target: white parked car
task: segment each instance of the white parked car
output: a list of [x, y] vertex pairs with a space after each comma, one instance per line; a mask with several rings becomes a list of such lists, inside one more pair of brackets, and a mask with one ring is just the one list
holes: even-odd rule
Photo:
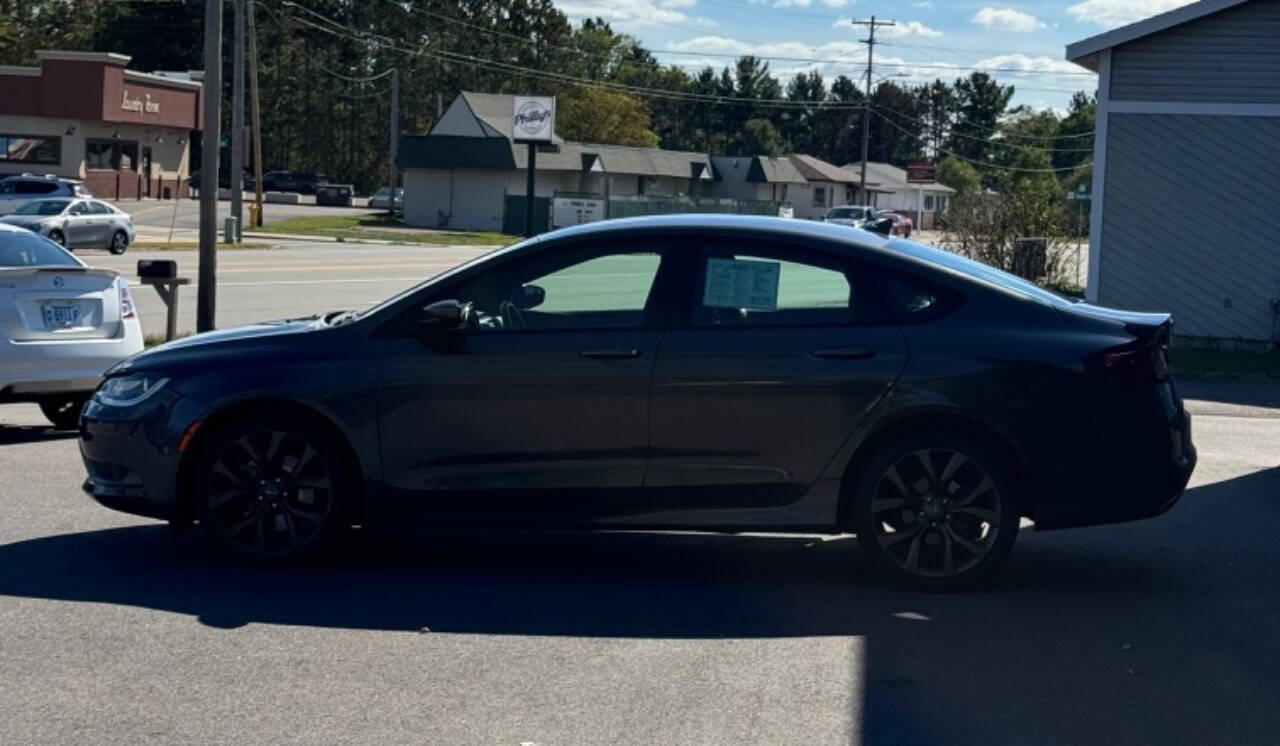
[[136, 231], [130, 215], [109, 203], [94, 199], [58, 198], [30, 201], [21, 206], [12, 214], [0, 217], [0, 223], [7, 223], [35, 231], [68, 248], [75, 249], [87, 248], [106, 249], [115, 254], [123, 254], [135, 238]]
[[32, 231], [0, 223], [0, 403], [35, 402], [54, 425], [63, 430], [77, 427], [79, 412], [110, 366], [144, 349], [142, 331], [128, 284], [113, 270], [91, 268], [61, 246]]
[[876, 208], [868, 206], [854, 205], [844, 205], [831, 208], [822, 220], [830, 223], [862, 227], [866, 222], [876, 220], [879, 214]]
[[11, 213], [30, 201], [34, 200], [57, 197], [92, 197], [92, 193], [78, 180], [60, 178], [51, 174], [41, 176], [28, 173], [0, 178], [0, 215]]
[[[389, 187], [383, 187], [376, 191], [369, 199], [368, 205], [370, 208], [393, 209], [391, 203], [391, 191]], [[394, 209], [400, 210], [403, 206], [403, 188], [396, 188], [394, 199]]]

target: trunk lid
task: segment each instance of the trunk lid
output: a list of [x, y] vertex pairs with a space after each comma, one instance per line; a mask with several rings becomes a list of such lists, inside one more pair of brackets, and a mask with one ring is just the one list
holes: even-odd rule
[[82, 267], [23, 267], [19, 268], [0, 268], [0, 334], [12, 342], [113, 338], [119, 336], [121, 329], [120, 293], [116, 281], [119, 274], [111, 270]]
[[1086, 325], [1090, 322], [1108, 322], [1120, 326], [1129, 334], [1133, 336], [1139, 346], [1167, 346], [1171, 340], [1173, 322], [1171, 314], [1159, 312], [1138, 312], [1115, 309], [1084, 303], [1077, 303], [1058, 309], [1072, 322]]

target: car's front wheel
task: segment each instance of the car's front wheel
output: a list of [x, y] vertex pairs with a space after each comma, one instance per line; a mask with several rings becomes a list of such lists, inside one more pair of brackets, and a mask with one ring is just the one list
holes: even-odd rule
[[346, 526], [355, 488], [352, 474], [337, 440], [313, 424], [288, 415], [266, 415], [240, 420], [218, 433], [201, 451], [197, 477], [196, 509], [203, 528], [214, 541], [238, 557], [261, 563], [291, 563], [314, 555], [329, 544], [340, 529]]
[[80, 413], [89, 397], [87, 394], [69, 394], [61, 396], [45, 398], [39, 401], [39, 407], [46, 418], [59, 430], [73, 430], [78, 428]]
[[1010, 553], [1021, 524], [1016, 493], [1019, 485], [1005, 456], [982, 438], [963, 431], [940, 430], [896, 437], [877, 451], [856, 481], [851, 514], [861, 550], [879, 573], [902, 585], [922, 590], [951, 591], [968, 588], [990, 576]]
[[54, 229], [49, 232], [48, 237], [49, 239], [62, 246], [66, 247], [66, 241], [64, 233], [60, 230]]
[[113, 234], [109, 248], [110, 253], [117, 255], [124, 254], [128, 247], [128, 235], [122, 230], [118, 230]]

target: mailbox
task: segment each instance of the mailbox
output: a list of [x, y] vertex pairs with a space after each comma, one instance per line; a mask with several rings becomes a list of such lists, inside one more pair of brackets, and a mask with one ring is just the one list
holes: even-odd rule
[[352, 206], [353, 185], [322, 184], [316, 186], [316, 204], [330, 206]]
[[177, 265], [176, 261], [170, 260], [139, 260], [137, 263], [137, 274], [139, 278], [157, 278], [170, 279], [177, 277]]

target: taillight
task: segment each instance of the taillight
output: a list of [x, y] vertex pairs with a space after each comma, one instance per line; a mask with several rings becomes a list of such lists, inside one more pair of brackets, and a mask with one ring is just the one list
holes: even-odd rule
[[135, 318], [137, 317], [136, 308], [126, 281], [122, 279], [118, 279], [119, 297], [119, 302], [122, 320]]
[[1146, 348], [1113, 350], [1101, 354], [1097, 359], [1098, 367], [1126, 384], [1145, 384], [1168, 380], [1169, 372], [1165, 351], [1158, 347], [1144, 347]]

